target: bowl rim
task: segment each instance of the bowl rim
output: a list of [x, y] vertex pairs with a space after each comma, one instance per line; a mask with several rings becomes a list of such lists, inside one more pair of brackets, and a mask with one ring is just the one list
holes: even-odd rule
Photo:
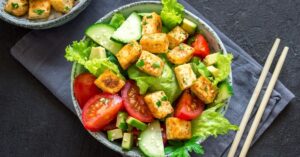
[[[115, 146], [115, 142], [108, 141], [106, 137], [100, 135], [104, 135], [104, 133], [102, 132], [92, 132], [87, 130], [96, 140], [103, 144], [107, 147], [121, 154], [129, 156], [141, 156], [141, 154], [139, 150], [138, 149], [134, 149], [129, 151], [124, 151], [121, 149], [117, 149], [122, 147], [119, 146], [121, 145]], [[212, 34], [214, 38], [217, 42], [218, 43], [221, 50], [222, 50], [223, 54], [227, 54], [227, 52], [223, 43], [220, 39], [216, 32], [203, 20], [195, 15], [189, 11], [185, 9], [184, 8], [184, 13], [190, 16], [197, 21], [202, 24], [208, 30], [210, 34]], [[159, 5], [163, 4], [159, 1], [155, 1], [151, 0], [152, 1], [147, 1], [143, 0], [145, 1], [141, 1], [129, 3], [121, 6], [109, 12], [95, 22], [96, 23], [100, 21], [102, 21], [110, 17], [115, 13], [121, 10], [137, 5], [150, 4]], [[74, 95], [73, 84], [74, 81], [76, 68], [78, 64], [77, 63], [73, 63], [72, 67], [71, 76], [71, 80], [70, 84], [71, 88], [71, 93], [73, 105], [76, 111], [78, 117], [81, 122], [82, 122], [81, 114], [81, 110], [77, 101]], [[221, 112], [223, 115], [225, 114], [230, 102], [231, 96], [227, 101], [225, 106]], [[232, 86], [232, 72], [231, 70], [229, 77], [229, 82]], [[197, 142], [200, 143], [204, 141], [206, 139], [201, 139], [201, 140]]]
[[[10, 24], [26, 28], [33, 29], [46, 29], [59, 26], [65, 23], [66, 23], [74, 18], [82, 11], [86, 8], [91, 1], [92, 0], [79, 0], [79, 3], [74, 6], [71, 10], [71, 11], [66, 14], [64, 14], [61, 16], [50, 20], [42, 21], [36, 21], [27, 19], [23, 21], [19, 19], [21, 18], [19, 17], [17, 17], [10, 14], [5, 11], [4, 10], [5, 4], [0, 12], [0, 19], [9, 23]], [[2, 2], [0, 3], [5, 3], [3, 2]]]

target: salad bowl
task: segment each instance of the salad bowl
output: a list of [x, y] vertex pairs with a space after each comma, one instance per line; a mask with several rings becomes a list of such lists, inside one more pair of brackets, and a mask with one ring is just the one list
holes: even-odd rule
[[[155, 12], [159, 13], [162, 8], [162, 3], [157, 1], [141, 1], [139, 2], [131, 3], [118, 8], [110, 12], [98, 20], [97, 23], [109, 23], [110, 20], [115, 13], [120, 13], [127, 17], [130, 13], [135, 12]], [[210, 49], [214, 52], [221, 52], [224, 54], [228, 54], [222, 42], [218, 36], [212, 28], [204, 21], [198, 17], [187, 10], [184, 10], [185, 18], [197, 24], [197, 29], [200, 29], [202, 34], [204, 35], [210, 45]], [[142, 156], [142, 154], [136, 147], [131, 150], [127, 151], [123, 151], [119, 143], [115, 142], [108, 141], [106, 134], [103, 132], [92, 132], [88, 132], [101, 143], [113, 150], [126, 156]], [[79, 118], [82, 122], [82, 112], [80, 107], [74, 95], [73, 83], [76, 76], [85, 71], [82, 65], [78, 64], [79, 63], [74, 63], [72, 68], [71, 79], [71, 89], [73, 104]], [[223, 114], [225, 114], [227, 108], [230, 100], [226, 100], [224, 107], [219, 111]], [[228, 80], [231, 85], [231, 73]], [[200, 143], [205, 139], [203, 139], [198, 142]]]

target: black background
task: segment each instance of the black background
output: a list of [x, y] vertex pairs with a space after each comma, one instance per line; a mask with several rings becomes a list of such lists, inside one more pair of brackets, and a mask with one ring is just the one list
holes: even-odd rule
[[[30, 30], [16, 27], [0, 21], [0, 157], [13, 156], [71, 156], [75, 157], [104, 156], [111, 157], [120, 155], [105, 147], [90, 136], [84, 129], [75, 115], [73, 114], [60, 102], [20, 64], [10, 56], [10, 48]], [[249, 151], [249, 156], [270, 156], [275, 157], [279, 156], [288, 157], [300, 156], [300, 113], [299, 101], [300, 73], [297, 71], [300, 70], [300, 1], [294, 0], [270, 0], [269, 1], [259, 0], [187, 0], [192, 5], [234, 41], [243, 48], [262, 65], [276, 36], [282, 38], [282, 44], [288, 45], [290, 49], [287, 59], [279, 79], [297, 96], [279, 116], [258, 141]]]

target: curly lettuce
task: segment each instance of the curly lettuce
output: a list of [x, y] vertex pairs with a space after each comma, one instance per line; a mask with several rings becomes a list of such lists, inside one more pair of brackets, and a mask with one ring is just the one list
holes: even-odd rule
[[184, 15], [184, 6], [177, 2], [177, 0], [162, 0], [163, 7], [161, 11], [161, 18], [164, 25], [169, 29], [171, 29], [177, 25], [178, 25], [182, 22]]
[[233, 55], [231, 54], [219, 54], [216, 61], [215, 66], [219, 71], [217, 75], [218, 76], [215, 76], [214, 80], [214, 84], [216, 84], [228, 78], [229, 75], [231, 70], [231, 65], [233, 57]]
[[[141, 71], [134, 65], [128, 68], [128, 74], [129, 78], [136, 81], [136, 83], [140, 90], [140, 94], [146, 94], [147, 91], [151, 92], [163, 90], [164, 91], [168, 98], [168, 99], [171, 103], [176, 100], [181, 93], [182, 92], [178, 84], [174, 73], [170, 65], [168, 64], [165, 64], [161, 77], [157, 77], [151, 76]], [[167, 63], [167, 60], [163, 57], [161, 58]]]
[[210, 136], [218, 137], [216, 136], [221, 135], [227, 134], [229, 131], [233, 131], [238, 130], [238, 126], [234, 125], [231, 124], [228, 119], [225, 118], [222, 114], [218, 112], [218, 108], [219, 109], [225, 105], [223, 104], [222, 103], [215, 106], [204, 111], [200, 116], [193, 120], [192, 121], [192, 133], [193, 137], [197, 137], [205, 139], [206, 138]]
[[74, 41], [71, 45], [67, 46], [65, 51], [66, 51], [65, 57], [68, 61], [75, 62], [76, 62], [82, 65], [91, 73], [96, 76], [99, 76], [104, 70], [109, 69], [116, 73], [119, 76], [123, 78], [121, 74], [117, 65], [109, 60], [109, 58], [96, 58], [89, 60], [89, 56], [91, 51], [91, 48], [97, 45], [88, 39], [84, 40], [78, 41]]

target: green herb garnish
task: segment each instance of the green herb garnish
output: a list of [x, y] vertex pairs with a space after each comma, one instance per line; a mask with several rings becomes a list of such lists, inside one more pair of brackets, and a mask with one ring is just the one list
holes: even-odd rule
[[156, 62], [152, 64], [152, 67], [155, 68], [160, 68], [160, 63]]
[[143, 25], [146, 25], [147, 23], [147, 21], [145, 21], [144, 20]]
[[17, 3], [11, 3], [13, 9], [15, 9], [19, 8], [19, 4]]
[[190, 152], [195, 152], [197, 154], [202, 155], [204, 154], [204, 150], [202, 146], [196, 142], [200, 141], [199, 140], [199, 138], [195, 137], [194, 137], [189, 140], [184, 142], [176, 141], [169, 141], [170, 146], [166, 147], [165, 150], [165, 154], [170, 156], [171, 157], [190, 157], [189, 151]]
[[157, 101], [156, 104], [159, 108], [161, 105], [161, 101]]
[[137, 68], [138, 66], [139, 68], [144, 66], [145, 65], [144, 60], [139, 60], [136, 64]]
[[67, 5], [64, 9], [65, 11], [69, 11], [70, 9]]
[[146, 17], [150, 19], [152, 18], [152, 15], [150, 15], [148, 16]]
[[160, 99], [163, 101], [167, 101], [168, 100], [167, 96], [164, 96]]
[[41, 15], [46, 11], [41, 9], [35, 9], [37, 10], [33, 10], [33, 12], [39, 15]]
[[184, 46], [181, 44], [180, 43], [179, 48], [180, 50], [184, 50]]

